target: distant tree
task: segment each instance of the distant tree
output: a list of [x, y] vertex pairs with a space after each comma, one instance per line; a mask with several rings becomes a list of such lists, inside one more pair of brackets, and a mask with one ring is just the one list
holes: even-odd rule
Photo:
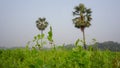
[[86, 45], [85, 36], [85, 31], [84, 33], [85, 28], [90, 26], [91, 25], [90, 22], [92, 20], [91, 15], [92, 12], [90, 8], [88, 9], [83, 5], [85, 4], [80, 4], [74, 8], [76, 10], [73, 12], [73, 16], [75, 16], [74, 20], [73, 18], [73, 22], [76, 28], [80, 28], [83, 33], [83, 40], [84, 48], [87, 49]]
[[[36, 22], [36, 26], [41, 32], [41, 38], [43, 35], [44, 37], [43, 32], [48, 25], [48, 21], [47, 23], [46, 18], [38, 18], [38, 20]], [[42, 37], [41, 39], [41, 46], [42, 44]]]
[[[96, 44], [98, 49], [103, 50], [118, 51], [120, 51], [120, 43], [119, 43], [112, 41], [108, 41], [101, 43], [97, 42]], [[95, 50], [95, 46], [93, 45], [92, 46]]]

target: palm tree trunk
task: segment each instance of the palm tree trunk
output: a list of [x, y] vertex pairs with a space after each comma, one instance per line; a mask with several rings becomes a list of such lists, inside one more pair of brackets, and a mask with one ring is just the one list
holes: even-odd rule
[[[43, 30], [41, 30], [41, 37], [43, 33]], [[42, 36], [41, 38], [41, 48], [42, 46]]]
[[83, 41], [84, 49], [87, 49], [86, 44], [85, 36], [85, 32], [83, 28], [82, 33], [83, 31]]

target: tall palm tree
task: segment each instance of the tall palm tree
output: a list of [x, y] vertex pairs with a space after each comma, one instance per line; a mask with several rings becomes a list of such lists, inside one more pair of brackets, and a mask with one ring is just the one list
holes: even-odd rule
[[[36, 22], [36, 26], [41, 32], [41, 37], [43, 34], [43, 32], [48, 25], [48, 21], [47, 23], [46, 18], [38, 18], [38, 20]], [[41, 39], [41, 47], [42, 45], [42, 37]]]
[[90, 8], [88, 9], [83, 5], [85, 4], [80, 4], [74, 8], [76, 10], [73, 12], [73, 16], [75, 16], [74, 20], [73, 18], [73, 22], [76, 28], [80, 28], [83, 33], [83, 40], [84, 48], [87, 49], [86, 45], [85, 36], [85, 31], [84, 31], [86, 27], [89, 27], [91, 25], [90, 22], [92, 20], [91, 15], [92, 12]]

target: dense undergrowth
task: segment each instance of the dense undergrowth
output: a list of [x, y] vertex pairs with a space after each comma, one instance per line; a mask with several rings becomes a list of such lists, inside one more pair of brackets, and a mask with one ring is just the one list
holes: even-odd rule
[[17, 49], [12, 49], [0, 50], [0, 68], [120, 68], [120, 52], [116, 52], [104, 51], [94, 50], [93, 52], [92, 48], [88, 49], [89, 50], [85, 50], [80, 46], [78, 46], [76, 47], [71, 50], [67, 50], [63, 48], [59, 48], [53, 49], [55, 48], [48, 50], [38, 50], [33, 48], [33, 49], [25, 48], [19, 49], [21, 48]]

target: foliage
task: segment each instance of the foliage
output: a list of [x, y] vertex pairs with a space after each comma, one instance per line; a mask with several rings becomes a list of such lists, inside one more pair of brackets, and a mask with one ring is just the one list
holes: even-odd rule
[[103, 50], [118, 51], [120, 52], [120, 44], [116, 42], [111, 41], [107, 41], [102, 43], [97, 42], [95, 47], [95, 45], [91, 45], [93, 48], [97, 47], [98, 49]]
[[78, 47], [74, 47], [73, 50], [67, 50], [63, 49], [65, 50], [60, 49], [56, 50], [39, 50], [33, 49], [31, 50], [27, 48], [17, 49], [12, 49], [0, 50], [0, 67], [3, 68], [119, 68], [120, 66], [120, 61], [119, 56], [120, 58], [120, 53], [118, 52], [102, 51], [98, 51], [100, 50], [95, 51], [89, 50], [90, 51], [85, 50], [80, 46], [76, 46]]
[[[75, 16], [77, 17], [73, 19], [73, 23], [74, 23], [76, 28], [81, 28], [81, 30], [85, 28], [85, 27], [89, 27], [91, 25], [90, 22], [92, 20], [91, 16], [91, 12], [92, 12], [90, 8], [88, 9], [83, 5], [85, 4], [80, 4], [74, 8], [75, 10], [73, 13], [74, 17]], [[79, 17], [78, 18], [78, 16], [79, 16]]]
[[34, 38], [33, 42], [35, 42], [35, 47], [38, 47], [40, 50], [42, 48], [45, 43], [46, 45], [46, 42], [45, 41], [41, 41], [41, 43], [40, 45], [40, 40], [43, 39], [44, 39], [45, 35], [43, 34], [39, 34], [36, 36], [34, 36]]
[[[40, 41], [44, 39], [45, 39], [45, 34], [39, 34], [36, 36], [34, 36], [33, 42], [35, 42], [35, 48], [34, 46], [35, 50], [37, 48], [41, 49], [42, 48], [45, 43], [46, 45], [46, 41]], [[50, 31], [48, 33], [47, 39], [52, 46], [53, 44], [53, 36], [52, 27], [50, 25]], [[55, 49], [55, 46], [54, 47]]]
[[[59, 49], [40, 50], [35, 49], [33, 48], [34, 49], [29, 49], [29, 42], [26, 47], [27, 48], [6, 49], [6, 50], [4, 49], [0, 50], [0, 67], [3, 68], [119, 68], [120, 66], [120, 61], [119, 56], [120, 58], [120, 52], [112, 52], [107, 50], [105, 51], [96, 50], [92, 50], [92, 47], [89, 47], [88, 50], [83, 49], [83, 48], [80, 43], [81, 41], [79, 38], [75, 43], [75, 45], [73, 49], [72, 50], [68, 50], [61, 47], [59, 47]], [[39, 36], [39, 34], [37, 38], [35, 38], [36, 40]]]
[[52, 27], [50, 25], [50, 32], [49, 30], [47, 38], [51, 45], [53, 42], [53, 36]]

